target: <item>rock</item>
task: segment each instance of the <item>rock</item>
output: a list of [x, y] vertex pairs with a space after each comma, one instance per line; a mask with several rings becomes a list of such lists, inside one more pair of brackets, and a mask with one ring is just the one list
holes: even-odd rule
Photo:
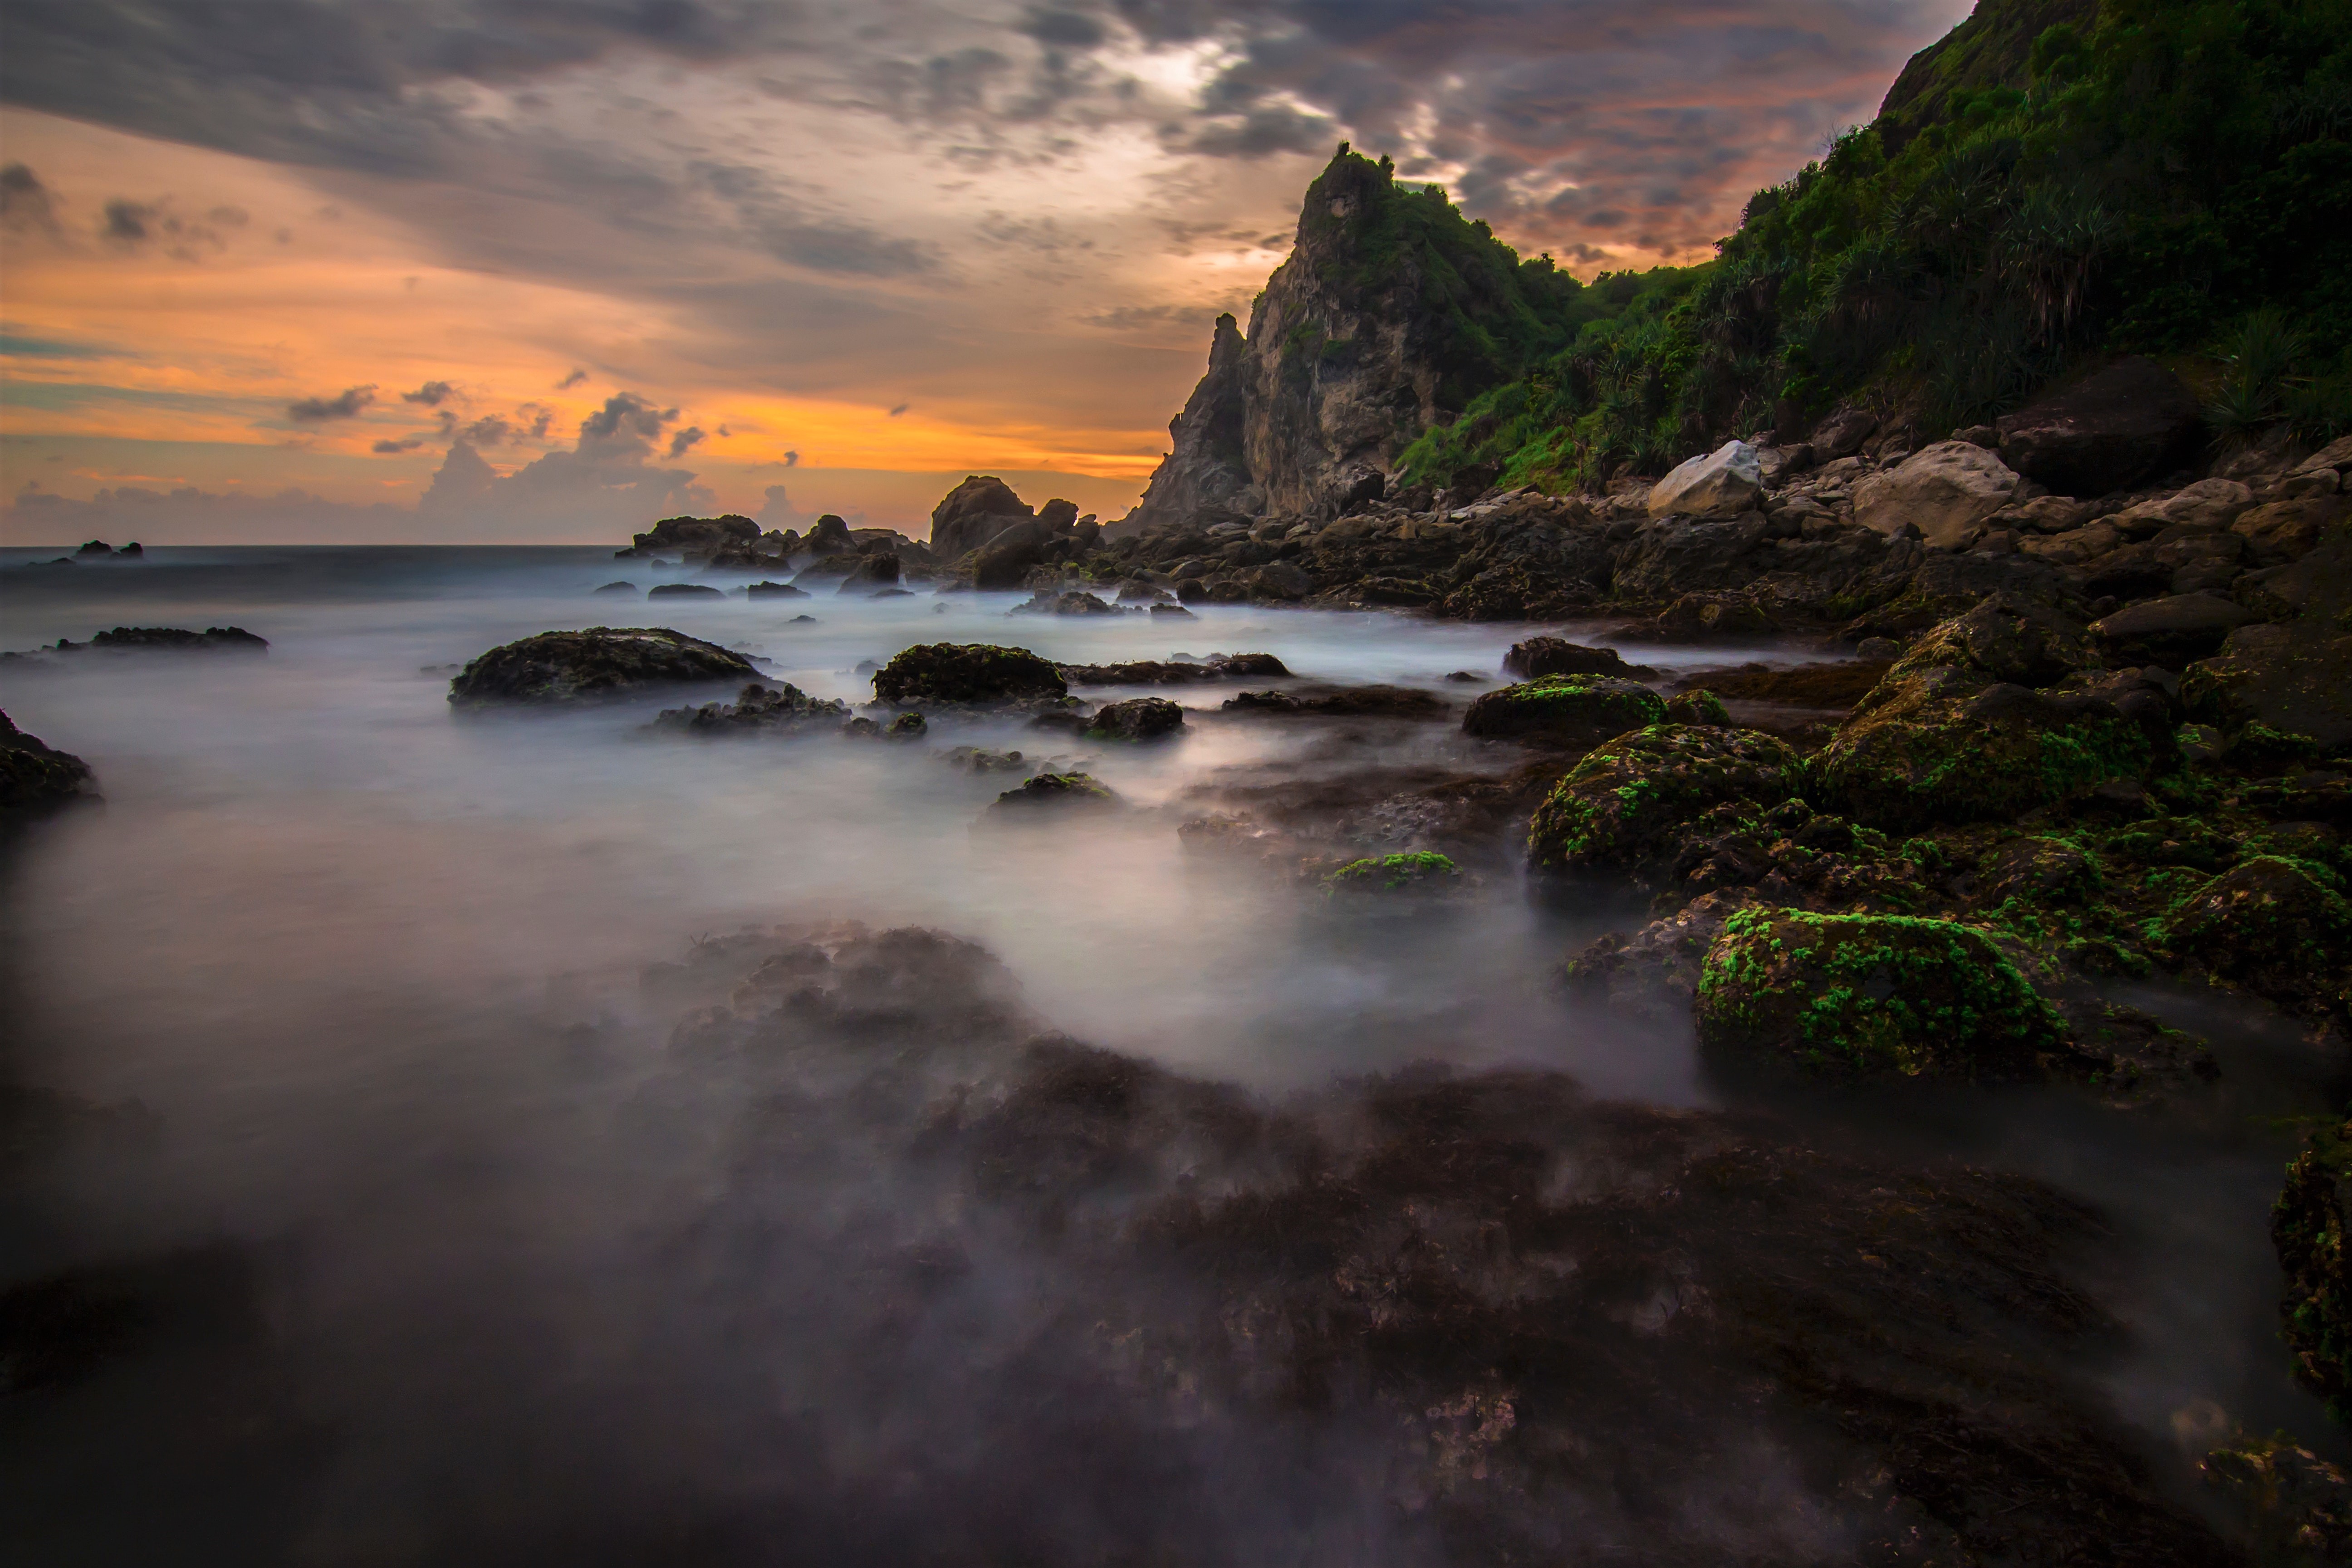
[[2137, 357], [2121, 360], [2054, 395], [1997, 421], [2002, 458], [2010, 468], [2063, 495], [2097, 496], [2125, 489], [2183, 459], [2190, 451], [2202, 422], [2198, 401], [2179, 378], [2151, 360]]
[[982, 591], [1004, 591], [1022, 587], [1031, 571], [1045, 563], [1046, 534], [1042, 525], [1032, 521], [1013, 524], [979, 549], [973, 558], [973, 586]]
[[1118, 607], [1091, 594], [1081, 591], [1055, 592], [1042, 589], [1029, 600], [1008, 613], [1062, 616], [1104, 616], [1119, 614]]
[[1907, 524], [1916, 527], [1930, 548], [1950, 552], [1968, 548], [1986, 521], [2018, 498], [2020, 476], [1990, 451], [1966, 442], [1937, 443], [1912, 455], [1894, 468], [1872, 475], [1854, 489], [1855, 521], [1885, 536]]
[[1690, 1016], [1705, 956], [1731, 913], [1754, 899], [1745, 889], [1708, 892], [1630, 935], [1612, 931], [1594, 940], [1561, 967], [1560, 980], [1570, 994], [1602, 1001], [1612, 1009], [1663, 1024], [1682, 1025]]
[[1150, 608], [1150, 614], [1155, 617], [1185, 618], [1196, 618], [1192, 612], [1180, 604], [1154, 604]]
[[1528, 843], [1531, 868], [1555, 874], [1604, 868], [1636, 871], [1670, 854], [1679, 844], [1678, 829], [1715, 806], [1736, 801], [1765, 808], [1795, 795], [1799, 784], [1800, 754], [1777, 737], [1748, 730], [1659, 724], [1622, 734], [1583, 757], [1554, 787], [1530, 822]]
[[762, 581], [749, 585], [746, 591], [747, 596], [753, 599], [771, 598], [804, 598], [810, 596], [806, 591], [787, 583]]
[[2293, 860], [2266, 856], [2251, 858], [2209, 879], [2176, 905], [2166, 925], [2165, 944], [2179, 955], [2199, 961], [2214, 975], [2319, 1015], [2346, 1016], [2352, 1005], [2352, 908], [2335, 889], [2322, 885]]
[[941, 644], [913, 647], [898, 654], [872, 678], [877, 700], [898, 706], [924, 703], [1000, 706], [1030, 704], [1042, 700], [1059, 704], [1066, 696], [1066, 684], [1053, 664], [1026, 649], [989, 645]]
[[2159, 564], [2172, 568], [2168, 585], [2175, 595], [2226, 589], [2245, 570], [2246, 541], [2235, 532], [2219, 532], [2168, 539], [2162, 535], [2151, 544], [2152, 553]]
[[2337, 497], [2309, 497], [2253, 506], [2240, 513], [2231, 524], [2231, 531], [2247, 542], [2256, 565], [2265, 567], [2297, 562], [2315, 549], [2329, 526], [2347, 514], [2347, 500]]
[[[2287, 1280], [2280, 1317], [2299, 1380], [2327, 1402], [2339, 1419], [2352, 1419], [2352, 1120], [2311, 1130], [2305, 1151], [2288, 1166], [2285, 1183], [2272, 1212], [2272, 1237]], [[2348, 1544], [2352, 1544], [2352, 1520], [2338, 1520]]]
[[1464, 733], [1485, 738], [1538, 738], [1555, 742], [1589, 745], [1663, 720], [1665, 704], [1652, 689], [1631, 679], [1602, 676], [1559, 674], [1484, 693], [1473, 701], [1463, 721]]
[[1438, 852], [1418, 851], [1360, 858], [1348, 863], [1321, 879], [1328, 897], [1421, 897], [1456, 890], [1465, 880], [1459, 868], [1450, 858]]
[[1097, 710], [1084, 733], [1093, 739], [1139, 742], [1161, 738], [1174, 733], [1184, 725], [1184, 710], [1178, 704], [1164, 699], [1146, 697], [1108, 703]]
[[988, 810], [991, 816], [1000, 818], [1026, 816], [1034, 813], [1052, 812], [1095, 811], [1118, 806], [1121, 803], [1115, 793], [1090, 775], [1081, 773], [1037, 773], [1015, 788], [1003, 793]]
[[872, 594], [875, 590], [895, 588], [900, 580], [901, 562], [895, 552], [875, 552], [861, 554], [857, 564], [841, 583], [836, 592], [840, 594]]
[[1067, 683], [1087, 686], [1113, 686], [1197, 683], [1244, 679], [1288, 678], [1292, 675], [1277, 658], [1265, 653], [1213, 654], [1202, 660], [1146, 661], [1098, 666], [1062, 666], [1060, 670]]
[[[2257, 721], [2277, 731], [2308, 736], [2324, 748], [2352, 744], [2352, 686], [2343, 672], [2352, 667], [2352, 635], [2338, 626], [2327, 606], [2343, 605], [2343, 597], [2323, 597], [2317, 613], [2308, 610], [2284, 625], [2248, 625], [2230, 633], [2217, 656], [2192, 664], [2183, 672], [2181, 700], [2190, 718], [2231, 730]], [[2336, 577], [2339, 590], [2344, 584], [2340, 565]]]
[[1162, 604], [1174, 602], [1174, 595], [1171, 591], [1146, 581], [1131, 579], [1119, 584], [1115, 602], [1121, 604]]
[[1018, 750], [1000, 752], [971, 745], [959, 745], [939, 754], [940, 760], [952, 767], [976, 773], [1028, 773], [1037, 765]]
[[2220, 593], [2200, 592], [2170, 595], [2133, 605], [2102, 618], [2090, 628], [2117, 658], [2136, 662], [2165, 664], [2175, 668], [2219, 650], [2229, 632], [2254, 618], [2252, 613]]
[[2037, 836], [2027, 836], [2005, 841], [1982, 858], [1978, 868], [1977, 900], [1995, 910], [2013, 900], [2031, 909], [2057, 904], [2081, 904], [2095, 897], [2103, 884], [2097, 862], [2068, 840]]
[[79, 797], [95, 797], [92, 770], [80, 758], [47, 746], [42, 741], [19, 730], [4, 710], [0, 712], [0, 814], [31, 813], [48, 809]]
[[1732, 440], [1711, 453], [1685, 460], [1651, 489], [1646, 504], [1650, 516], [1729, 517], [1751, 510], [1764, 485], [1757, 449], [1744, 441]]
[[1751, 907], [1731, 914], [1703, 963], [1695, 1012], [1701, 1047], [1722, 1064], [1837, 1083], [1898, 1081], [1908, 1079], [2014, 1079], [2043, 1077], [2056, 1062], [2072, 1063], [2075, 1054], [2063, 1020], [1982, 932], [1954, 922], [1904, 917], [1820, 914]]
[[1223, 710], [1247, 713], [1352, 718], [1391, 718], [1411, 720], [1433, 720], [1444, 717], [1450, 710], [1444, 700], [1430, 692], [1412, 688], [1376, 684], [1352, 688], [1302, 688], [1294, 692], [1245, 690], [1221, 704]]
[[1642, 667], [1629, 666], [1613, 648], [1585, 646], [1558, 637], [1539, 636], [1513, 645], [1503, 660], [1503, 669], [1528, 679], [1549, 675], [1589, 674], [1632, 678]]
[[1718, 591], [1694, 592], [1679, 595], [1645, 626], [1629, 629], [1621, 635], [1666, 642], [1725, 639], [1740, 640], [1769, 637], [1781, 630], [1778, 617], [1750, 593]]
[[652, 598], [724, 598], [724, 591], [717, 587], [698, 584], [672, 583], [658, 584], [650, 589], [647, 597]]
[[756, 683], [745, 685], [733, 704], [706, 703], [698, 708], [662, 710], [654, 721], [655, 727], [677, 732], [708, 735], [792, 731], [821, 723], [829, 728], [849, 717], [848, 704], [838, 700], [819, 700], [786, 682], [778, 689]]
[[669, 628], [596, 628], [543, 633], [497, 647], [472, 660], [452, 682], [448, 700], [455, 708], [468, 709], [501, 704], [554, 704], [623, 696], [660, 686], [752, 677], [758, 673], [742, 655]]
[[1293, 602], [1313, 593], [1317, 584], [1313, 575], [1295, 564], [1277, 561], [1258, 567], [1245, 576], [1244, 584], [1253, 598]]
[[631, 553], [650, 554], [676, 551], [688, 554], [709, 554], [728, 544], [747, 545], [759, 539], [761, 531], [755, 521], [735, 513], [714, 518], [676, 517], [658, 521], [650, 531], [634, 535]]
[[1996, 448], [1999, 442], [1999, 434], [1996, 426], [1979, 425], [1956, 429], [1952, 434], [1951, 440], [1987, 448]]
[[603, 585], [592, 592], [597, 595], [628, 595], [634, 596], [639, 595], [640, 591], [635, 584], [625, 581], [615, 581]]
[[267, 640], [238, 626], [210, 626], [200, 632], [184, 628], [118, 626], [96, 634], [88, 644], [71, 645], [61, 640], [58, 647], [60, 651], [92, 649], [114, 651], [179, 651], [261, 654], [270, 647]]
[[[2252, 1560], [2267, 1568], [2331, 1568], [2352, 1559], [2352, 1477], [2281, 1434], [2260, 1439], [2241, 1431], [2199, 1463], [2207, 1485], [2235, 1499], [2242, 1539], [2252, 1546]], [[2352, 1416], [2344, 1346], [2352, 1342], [2352, 1300], [2343, 1268], [2345, 1202], [2320, 1184], [2352, 1174], [2352, 1163], [2323, 1156], [2315, 1140], [2311, 1153], [2290, 1168], [2288, 1185], [2273, 1217], [2273, 1235], [2284, 1263], [2292, 1250], [2296, 1261], [2286, 1265], [2291, 1285], [2284, 1309], [2287, 1338], [2298, 1359], [2298, 1376], [2329, 1401], [2339, 1420]], [[2335, 1362], [2333, 1379], [2305, 1360], [2307, 1345]], [[2297, 1321], [2304, 1303], [2314, 1304], [2306, 1321]]]
[[1878, 417], [1863, 409], [1843, 409], [1832, 415], [1815, 428], [1808, 442], [1817, 461], [1826, 463], [1852, 457], [1878, 428]]
[[1691, 726], [1730, 726], [1732, 721], [1721, 700], [1707, 689], [1700, 688], [1676, 694], [1666, 700], [1663, 721], [1671, 724]]
[[1900, 680], [1932, 667], [1949, 666], [1980, 671], [1995, 680], [2032, 687], [2049, 686], [2093, 661], [2093, 648], [2087, 629], [2055, 607], [2010, 594], [1995, 593], [1967, 613], [1937, 625], [1923, 635], [1887, 673], [1887, 679]]
[[919, 739], [928, 733], [928, 721], [921, 712], [902, 712], [891, 721], [886, 730], [887, 738], [896, 740]]
[[857, 544], [845, 519], [835, 514], [827, 513], [817, 518], [802, 543], [802, 552], [817, 558], [856, 553]]
[[79, 556], [108, 556], [113, 554], [112, 547], [101, 540], [91, 540], [82, 544], [75, 552]]
[[1810, 766], [1809, 799], [1888, 832], [1986, 819], [2009, 819], [2109, 781], [2141, 779], [2173, 757], [2168, 730], [2153, 738], [2146, 726], [2104, 700], [2082, 695], [2047, 695], [1948, 665], [1886, 679], [1841, 726]]
[[2136, 504], [2104, 520], [2128, 538], [2145, 538], [2175, 527], [2217, 530], [2226, 528], [2253, 503], [2252, 490], [2239, 481], [2215, 478], [2199, 481], [2168, 495]]
[[933, 508], [929, 542], [934, 555], [942, 563], [951, 562], [982, 546], [1016, 522], [1031, 520], [1035, 514], [1003, 480], [993, 477], [972, 475], [951, 490]]

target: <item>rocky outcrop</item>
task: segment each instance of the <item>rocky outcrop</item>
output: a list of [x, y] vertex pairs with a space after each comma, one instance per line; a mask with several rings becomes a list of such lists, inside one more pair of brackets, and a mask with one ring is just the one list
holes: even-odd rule
[[1392, 460], [1418, 434], [1459, 411], [1481, 389], [1516, 372], [1529, 348], [1565, 337], [1568, 288], [1548, 261], [1522, 262], [1479, 224], [1466, 222], [1441, 193], [1397, 184], [1391, 169], [1342, 148], [1307, 192], [1293, 249], [1254, 305], [1245, 337], [1224, 317], [1213, 330], [1208, 373], [1171, 427], [1174, 445], [1137, 509], [1111, 531], [1115, 536], [1158, 525], [1266, 514], [1327, 517], [1381, 497]]
[[775, 689], [756, 683], [745, 685], [733, 704], [707, 703], [696, 708], [667, 710], [656, 715], [655, 728], [699, 736], [788, 732], [814, 726], [836, 727], [850, 717], [847, 703], [818, 699], [786, 682]]
[[1968, 442], [1949, 441], [1933, 445], [1909, 457], [1896, 467], [1866, 479], [1853, 491], [1856, 521], [1883, 534], [1892, 534], [1906, 525], [1915, 526], [1931, 549], [1960, 551], [1974, 543], [1985, 521], [2019, 497], [2020, 476], [1993, 454]]
[[460, 710], [502, 705], [554, 705], [625, 696], [664, 686], [751, 677], [758, 672], [740, 654], [669, 628], [596, 628], [543, 633], [497, 647], [473, 659], [452, 681], [447, 701]]
[[1751, 509], [1764, 485], [1756, 448], [1744, 441], [1733, 440], [1709, 454], [1693, 457], [1674, 468], [1650, 490], [1645, 506], [1653, 518], [1676, 514], [1703, 518], [1731, 517]]
[[2011, 468], [2061, 494], [2088, 497], [2123, 490], [2185, 458], [2192, 448], [2202, 420], [2196, 398], [2177, 376], [2150, 359], [2133, 357], [2119, 361], [2047, 398], [1997, 421], [2001, 459]]
[[930, 549], [942, 562], [951, 562], [985, 544], [1010, 527], [1036, 518], [1034, 510], [1022, 500], [1003, 480], [991, 476], [969, 476], [938, 503], [931, 514]]
[[1556, 743], [1590, 745], [1663, 720], [1665, 703], [1647, 687], [1626, 678], [1575, 674], [1546, 676], [1483, 694], [1473, 701], [1463, 721], [1464, 732], [1475, 737], [1532, 739]]
[[92, 770], [80, 758], [47, 746], [40, 740], [19, 730], [4, 710], [0, 712], [0, 816], [43, 811], [81, 796], [95, 796]]
[[633, 536], [631, 548], [615, 552], [620, 555], [653, 555], [676, 552], [688, 556], [709, 555], [727, 546], [748, 546], [761, 538], [761, 531], [754, 520], [735, 513], [711, 518], [681, 516], [660, 520], [649, 530]]
[[972, 706], [1015, 705], [1041, 700], [1058, 703], [1066, 697], [1066, 685], [1055, 666], [1027, 649], [990, 645], [920, 645], [902, 651], [874, 674], [873, 686], [877, 700], [900, 707], [927, 702]]
[[1097, 710], [1084, 733], [1090, 739], [1134, 742], [1154, 740], [1171, 735], [1184, 726], [1184, 710], [1179, 704], [1161, 698], [1142, 697], [1107, 704]]

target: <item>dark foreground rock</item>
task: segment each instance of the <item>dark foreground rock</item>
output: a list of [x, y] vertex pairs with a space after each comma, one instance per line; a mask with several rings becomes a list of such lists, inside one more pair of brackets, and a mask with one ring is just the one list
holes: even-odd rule
[[1376, 684], [1360, 687], [1307, 686], [1290, 690], [1244, 691], [1221, 704], [1224, 711], [1257, 715], [1353, 718], [1391, 718], [1419, 721], [1439, 720], [1450, 713], [1450, 706], [1439, 696], [1419, 689]]
[[80, 758], [47, 746], [41, 740], [20, 731], [4, 711], [0, 711], [0, 814], [29, 813], [49, 808], [79, 797], [95, 795], [92, 770]]
[[1997, 421], [2000, 458], [2011, 468], [2061, 494], [2089, 497], [2125, 489], [2188, 455], [2200, 429], [2200, 413], [2195, 395], [2171, 373], [2149, 359], [2126, 358], [2018, 413]]
[[991, 816], [1002, 820], [1031, 820], [1061, 814], [1113, 808], [1122, 804], [1117, 794], [1087, 773], [1046, 773], [1034, 775], [1017, 787], [1003, 793], [988, 810]]
[[452, 682], [448, 701], [460, 709], [509, 704], [558, 704], [624, 696], [668, 685], [743, 679], [759, 673], [742, 655], [669, 628], [597, 628], [544, 633], [495, 648], [472, 660]]
[[[698, 707], [662, 710], [654, 721], [656, 728], [681, 733], [709, 735], [788, 732], [817, 727], [836, 728], [850, 717], [846, 702], [817, 699], [786, 682], [777, 689], [754, 682], [744, 687], [733, 704], [707, 703]], [[919, 714], [906, 714], [900, 718], [921, 721]]]
[[2299, 1380], [2326, 1400], [2339, 1419], [2352, 1420], [2352, 1121], [2314, 1128], [2303, 1153], [2291, 1165], [2272, 1217], [2273, 1237], [2287, 1282], [2281, 1313]]
[[1084, 732], [1090, 738], [1132, 742], [1153, 740], [1171, 736], [1184, 726], [1184, 710], [1179, 704], [1163, 699], [1146, 697], [1107, 704], [1097, 710]]
[[872, 677], [877, 700], [890, 704], [944, 703], [969, 706], [996, 706], [1061, 700], [1066, 697], [1066, 683], [1055, 665], [1027, 649], [990, 645], [940, 644], [910, 647], [894, 657]]
[[1058, 667], [1068, 684], [1087, 686], [1114, 686], [1198, 683], [1250, 679], [1289, 678], [1291, 673], [1276, 656], [1263, 653], [1213, 654], [1200, 660], [1139, 661], [1106, 665]]
[[1665, 717], [1665, 702], [1646, 686], [1629, 679], [1592, 674], [1549, 675], [1481, 695], [1472, 702], [1463, 720], [1464, 732], [1479, 738], [1538, 740], [1556, 743], [1590, 745], [1661, 721]]

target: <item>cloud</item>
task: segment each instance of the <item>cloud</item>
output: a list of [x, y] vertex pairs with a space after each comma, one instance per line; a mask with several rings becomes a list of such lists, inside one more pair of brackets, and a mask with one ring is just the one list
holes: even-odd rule
[[887, 417], [896, 418], [909, 411], [911, 405], [911, 402], [902, 402], [890, 408], [887, 412]]
[[100, 235], [108, 243], [126, 247], [138, 246], [150, 238], [152, 226], [160, 216], [153, 205], [117, 198], [105, 204]]
[[39, 179], [29, 166], [18, 161], [0, 166], [0, 227], [16, 231], [39, 230], [54, 236], [61, 232], [57, 214], [58, 198]]
[[782, 464], [788, 468], [798, 467], [801, 460], [801, 454], [796, 450], [788, 450], [783, 454]]
[[286, 416], [297, 422], [312, 423], [356, 417], [374, 401], [374, 386], [371, 384], [348, 388], [332, 398], [310, 397], [287, 405]]
[[560, 391], [567, 390], [583, 384], [590, 379], [588, 373], [583, 369], [575, 367], [555, 384], [555, 390]]
[[694, 446], [705, 439], [705, 432], [698, 427], [688, 427], [673, 433], [667, 453], [667, 458], [674, 460], [683, 456]]
[[375, 454], [397, 454], [417, 449], [426, 445], [426, 437], [414, 436], [399, 439], [383, 438], [375, 441], [371, 449]]
[[1255, 109], [1235, 120], [1213, 121], [1197, 132], [1190, 141], [1191, 149], [1212, 156], [1255, 158], [1276, 153], [1310, 153], [1329, 147], [1338, 138], [1338, 125], [1328, 115], [1306, 113], [1286, 104]]
[[452, 384], [446, 381], [435, 380], [425, 383], [414, 391], [401, 393], [400, 397], [404, 402], [436, 407], [455, 395], [456, 390]]
[[459, 439], [478, 447], [502, 445], [512, 437], [515, 432], [504, 416], [491, 415], [478, 419], [466, 426]]

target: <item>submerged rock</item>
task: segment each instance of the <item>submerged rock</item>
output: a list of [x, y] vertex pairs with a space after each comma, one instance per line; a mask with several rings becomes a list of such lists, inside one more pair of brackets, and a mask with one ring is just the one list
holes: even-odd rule
[[700, 584], [669, 583], [656, 585], [648, 591], [648, 598], [724, 598], [724, 591], [717, 587]]
[[1761, 810], [1797, 793], [1801, 758], [1787, 743], [1769, 734], [1737, 729], [1655, 724], [1618, 736], [1582, 758], [1553, 789], [1530, 822], [1528, 844], [1531, 867], [1538, 871], [1558, 873], [1601, 868], [1636, 870], [1678, 847], [1681, 828], [1717, 805], [1737, 803]]
[[2036, 1078], [2075, 1055], [2065, 1023], [1981, 931], [1951, 921], [1890, 916], [1824, 916], [1794, 910], [1751, 908], [1731, 915], [1705, 959], [1695, 1011], [1702, 1047], [1731, 1064], [1786, 1072], [1814, 1081], [1867, 1082], [1926, 1077], [1998, 1079]]
[[1654, 690], [1632, 679], [1597, 675], [1555, 675], [1507, 687], [1476, 697], [1463, 718], [1464, 733], [1485, 738], [1534, 738], [1570, 744], [1591, 744], [1664, 720], [1666, 706]]
[[1172, 734], [1184, 725], [1184, 710], [1179, 704], [1163, 699], [1144, 697], [1107, 704], [1097, 710], [1085, 731], [1089, 738], [1135, 742], [1160, 739]]
[[592, 592], [596, 595], [625, 595], [635, 596], [641, 592], [635, 584], [627, 581], [614, 581], [602, 585]]
[[1325, 877], [1322, 882], [1328, 895], [1395, 897], [1453, 890], [1464, 880], [1459, 868], [1447, 855], [1422, 850], [1353, 860]]
[[[849, 716], [846, 702], [816, 699], [787, 682], [779, 689], [754, 683], [745, 686], [733, 704], [706, 703], [698, 708], [663, 710], [654, 721], [656, 727], [683, 733], [716, 734], [788, 731], [820, 724], [831, 727]], [[919, 714], [901, 716], [919, 720]]]
[[1304, 687], [1293, 691], [1243, 691], [1221, 704], [1223, 710], [1241, 713], [1354, 718], [1390, 718], [1427, 721], [1442, 718], [1450, 710], [1443, 699], [1421, 689], [1378, 684], [1352, 688]]
[[1095, 666], [1066, 665], [1058, 667], [1067, 683], [1087, 686], [1116, 686], [1195, 683], [1246, 679], [1289, 678], [1292, 673], [1273, 655], [1262, 653], [1213, 654], [1201, 660], [1142, 661]]
[[759, 673], [742, 655], [669, 628], [596, 628], [548, 632], [497, 647], [475, 658], [452, 680], [448, 701], [460, 709], [503, 704], [554, 704], [621, 696], [662, 686], [751, 677]]
[[921, 645], [903, 650], [872, 676], [877, 700], [891, 704], [950, 703], [970, 706], [1017, 705], [1066, 698], [1066, 684], [1055, 665], [1028, 649], [991, 645], [940, 644]]
[[43, 810], [79, 797], [96, 795], [91, 768], [79, 757], [55, 749], [18, 729], [5, 711], [0, 711], [0, 813], [13, 814]]
[[1048, 773], [1034, 775], [1013, 789], [1003, 792], [989, 808], [990, 816], [1020, 817], [1040, 813], [1108, 809], [1122, 804], [1117, 794], [1091, 775], [1082, 773]]
[[1503, 670], [1528, 679], [1554, 675], [1601, 675], [1632, 679], [1643, 671], [1643, 667], [1631, 666], [1612, 647], [1587, 646], [1557, 637], [1540, 636], [1514, 644], [1503, 659]]

